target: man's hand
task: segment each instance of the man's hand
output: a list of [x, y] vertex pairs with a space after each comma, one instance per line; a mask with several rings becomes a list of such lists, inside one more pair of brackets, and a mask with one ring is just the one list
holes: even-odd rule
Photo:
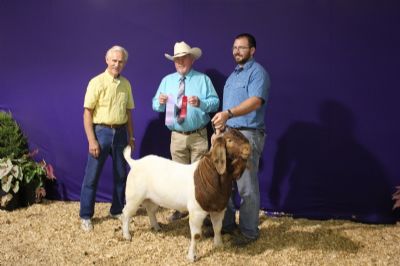
[[93, 157], [97, 159], [98, 158], [100, 153], [100, 149], [101, 149], [97, 141], [98, 140], [95, 140], [89, 143], [89, 152]]
[[193, 106], [195, 107], [199, 107], [200, 105], [200, 101], [198, 97], [196, 96], [189, 96], [188, 99], [188, 103]]
[[166, 94], [160, 94], [159, 97], [159, 103], [162, 104], [166, 104], [168, 97]]
[[130, 146], [132, 150], [133, 151], [135, 147], [135, 139], [134, 138], [130, 138], [129, 143]]
[[223, 130], [225, 129], [225, 124], [229, 117], [229, 115], [227, 111], [223, 111], [221, 112], [217, 112], [219, 113], [215, 114], [211, 121], [213, 124], [216, 130], [224, 131]]

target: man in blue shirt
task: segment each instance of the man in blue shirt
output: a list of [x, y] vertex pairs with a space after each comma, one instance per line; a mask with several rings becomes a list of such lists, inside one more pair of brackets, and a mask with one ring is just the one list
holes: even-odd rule
[[237, 192], [233, 193], [228, 205], [223, 223], [223, 231], [227, 233], [232, 233], [236, 231], [235, 214], [236, 209], [234, 203], [235, 194], [239, 193], [241, 199], [239, 211], [239, 228], [240, 232], [234, 240], [234, 244], [241, 246], [246, 245], [256, 240], [260, 234], [258, 229], [259, 221], [260, 197], [258, 175], [259, 160], [264, 146], [265, 138], [265, 126], [264, 119], [270, 83], [269, 75], [263, 67], [255, 61], [253, 57], [256, 50], [256, 41], [254, 37], [247, 33], [236, 36], [232, 49], [233, 56], [237, 64], [236, 68], [226, 81], [223, 94], [223, 106], [222, 111], [218, 113], [213, 117], [212, 122], [217, 130], [223, 130], [231, 128], [237, 128], [248, 138], [252, 147], [252, 151], [250, 159], [250, 166], [243, 174], [237, 182]]
[[[174, 56], [164, 54], [167, 59], [174, 61], [176, 72], [168, 75], [163, 78], [155, 95], [152, 101], [153, 110], [159, 112], [166, 112], [166, 125], [171, 131], [171, 138], [170, 149], [172, 160], [185, 164], [190, 164], [200, 159], [202, 155], [208, 151], [208, 136], [206, 127], [210, 120], [209, 113], [217, 111], [219, 106], [219, 99], [210, 78], [206, 75], [192, 69], [194, 61], [201, 57], [202, 51], [196, 47], [192, 48], [184, 42], [177, 42], [174, 47]], [[187, 213], [183, 214], [179, 212], [175, 212], [170, 218], [170, 221], [184, 217]]]

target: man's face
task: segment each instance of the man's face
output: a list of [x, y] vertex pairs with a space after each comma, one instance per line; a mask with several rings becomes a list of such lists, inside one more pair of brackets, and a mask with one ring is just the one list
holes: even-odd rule
[[189, 72], [192, 67], [194, 60], [193, 56], [189, 54], [181, 57], [174, 58], [174, 62], [176, 70], [180, 75], [184, 76]]
[[125, 61], [123, 53], [120, 51], [112, 51], [107, 55], [106, 60], [107, 66], [108, 64], [107, 71], [114, 77], [118, 77], [124, 67], [126, 62]]
[[237, 64], [242, 65], [244, 65], [253, 55], [255, 51], [255, 47], [250, 48], [249, 45], [247, 38], [240, 38], [235, 40], [232, 49], [233, 55], [235, 60]]

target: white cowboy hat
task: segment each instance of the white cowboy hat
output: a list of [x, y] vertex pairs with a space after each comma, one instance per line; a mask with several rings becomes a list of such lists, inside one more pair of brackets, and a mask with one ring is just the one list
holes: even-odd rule
[[172, 56], [168, 54], [165, 54], [165, 57], [168, 59], [173, 61], [174, 59], [175, 58], [184, 56], [188, 54], [189, 54], [193, 55], [194, 59], [197, 59], [201, 57], [202, 53], [201, 49], [196, 47], [191, 48], [189, 45], [182, 41], [183, 42], [179, 42], [175, 43], [174, 50], [174, 55]]

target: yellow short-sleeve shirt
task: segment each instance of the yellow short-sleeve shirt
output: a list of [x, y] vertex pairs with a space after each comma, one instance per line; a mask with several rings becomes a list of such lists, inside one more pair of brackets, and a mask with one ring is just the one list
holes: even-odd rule
[[127, 109], [134, 109], [134, 99], [133, 101], [131, 86], [128, 80], [120, 75], [118, 78], [115, 78], [106, 71], [105, 72], [91, 79], [88, 85], [84, 101], [84, 108], [93, 109], [93, 123], [98, 124], [123, 124], [127, 122]]

